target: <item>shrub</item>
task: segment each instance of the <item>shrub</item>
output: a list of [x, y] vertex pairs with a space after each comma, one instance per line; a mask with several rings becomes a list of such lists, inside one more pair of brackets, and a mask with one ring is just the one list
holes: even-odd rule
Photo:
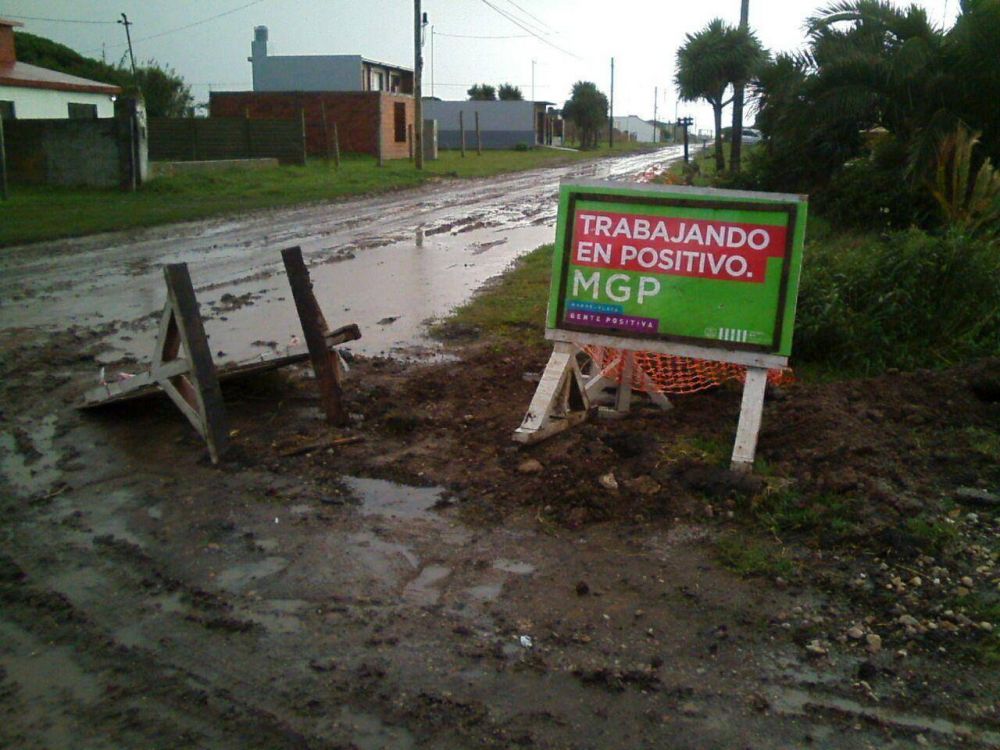
[[887, 367], [910, 368], [952, 363], [970, 357], [1000, 354], [1000, 254], [997, 243], [956, 233], [936, 237], [915, 229], [878, 238], [872, 235], [851, 236], [811, 243], [807, 250], [798, 304], [795, 351], [800, 358], [858, 372], [873, 373]]

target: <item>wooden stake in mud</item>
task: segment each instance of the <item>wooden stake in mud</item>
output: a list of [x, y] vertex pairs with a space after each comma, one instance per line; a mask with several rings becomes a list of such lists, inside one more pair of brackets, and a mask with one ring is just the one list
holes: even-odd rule
[[313, 292], [312, 284], [302, 256], [301, 247], [284, 248], [281, 253], [317, 381], [319, 385], [321, 398], [327, 421], [336, 425], [347, 424], [347, 413], [343, 406], [339, 355], [329, 351], [326, 342], [327, 324]]
[[228, 447], [228, 427], [221, 391], [186, 263], [167, 265], [164, 269], [168, 297], [163, 313], [150, 375], [185, 415], [206, 442], [212, 462], [217, 463]]
[[334, 156], [335, 167], [339, 170], [341, 163], [339, 141], [338, 128], [337, 123], [333, 122], [333, 134]]
[[459, 118], [460, 141], [461, 157], [465, 158], [466, 153], [465, 144], [464, 111], [459, 111]]

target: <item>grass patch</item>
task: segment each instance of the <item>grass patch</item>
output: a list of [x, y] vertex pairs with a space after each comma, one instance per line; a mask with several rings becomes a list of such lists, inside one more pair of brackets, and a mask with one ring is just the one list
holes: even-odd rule
[[487, 337], [526, 345], [538, 345], [543, 342], [544, 324], [548, 297], [550, 272], [554, 246], [548, 243], [519, 258], [506, 273], [496, 278], [464, 305], [458, 308], [445, 320], [431, 327], [431, 335], [440, 339], [454, 339]]
[[[540, 148], [523, 151], [485, 151], [481, 157], [471, 150], [464, 159], [457, 151], [442, 151], [438, 160], [427, 162], [422, 174], [407, 160], [389, 160], [380, 168], [372, 156], [346, 155], [339, 170], [325, 160], [311, 160], [304, 166], [284, 166], [255, 170], [233, 169], [209, 173], [177, 175], [155, 179], [133, 194], [113, 189], [10, 186], [10, 199], [0, 204], [0, 246], [144, 227], [381, 192], [411, 187], [442, 177], [473, 178], [594, 159], [609, 155], [607, 148], [579, 153]], [[632, 149], [617, 147], [611, 154], [623, 153]]]
[[730, 532], [723, 535], [716, 541], [716, 551], [720, 561], [726, 568], [742, 576], [780, 576], [787, 577], [795, 573], [795, 566], [784, 551], [771, 543]]

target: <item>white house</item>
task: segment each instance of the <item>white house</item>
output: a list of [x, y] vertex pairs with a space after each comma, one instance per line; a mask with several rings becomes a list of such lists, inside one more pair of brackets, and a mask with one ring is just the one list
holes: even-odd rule
[[645, 120], [635, 115], [617, 116], [613, 118], [614, 128], [620, 132], [628, 134], [630, 140], [641, 142], [657, 142], [662, 140], [654, 123]]
[[119, 87], [74, 76], [17, 61], [13, 28], [24, 25], [19, 22], [0, 18], [0, 117], [6, 120], [21, 119], [63, 119], [72, 118], [93, 119], [114, 117], [114, 99], [122, 92]]
[[336, 55], [268, 55], [268, 29], [264, 26], [256, 26], [251, 47], [251, 55], [248, 59], [252, 66], [253, 90], [257, 92], [319, 91], [354, 92], [384, 91], [390, 93], [413, 94], [413, 70], [367, 59], [359, 55], [342, 54]]

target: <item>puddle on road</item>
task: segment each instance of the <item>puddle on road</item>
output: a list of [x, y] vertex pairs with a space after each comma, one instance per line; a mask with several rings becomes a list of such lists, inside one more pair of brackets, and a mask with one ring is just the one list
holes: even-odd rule
[[[347, 536], [347, 544], [350, 560], [364, 569], [366, 573], [392, 587], [398, 585], [404, 575], [411, 573], [419, 567], [420, 561], [410, 548], [400, 544], [385, 541], [372, 532], [366, 531]], [[343, 542], [338, 535], [332, 543], [337, 546], [343, 546]]]
[[404, 599], [413, 604], [425, 606], [437, 603], [442, 593], [438, 586], [451, 574], [451, 569], [441, 565], [427, 565], [417, 577], [406, 586], [403, 592]]
[[500, 558], [494, 561], [493, 568], [497, 570], [518, 575], [528, 575], [534, 573], [536, 569], [535, 566], [528, 563]]
[[353, 494], [361, 500], [360, 510], [363, 515], [375, 515], [393, 518], [409, 519], [428, 518], [434, 517], [431, 511], [432, 506], [440, 500], [444, 489], [437, 487], [413, 487], [377, 479], [344, 476], [343, 480]]
[[273, 556], [259, 561], [243, 563], [229, 567], [218, 573], [215, 579], [217, 585], [231, 592], [240, 593], [246, 588], [262, 579], [283, 571], [289, 564], [288, 558]]
[[347, 706], [343, 706], [340, 710], [337, 722], [340, 728], [349, 730], [351, 745], [359, 750], [412, 750], [415, 746], [415, 741], [412, 735], [403, 727], [390, 726], [374, 715], [355, 710]]
[[796, 688], [778, 688], [772, 695], [772, 705], [777, 712], [798, 715], [807, 715], [813, 712], [826, 710], [866, 718], [881, 723], [921, 733], [930, 733], [947, 736], [951, 739], [971, 739], [995, 747], [1000, 747], [1000, 732], [988, 730], [938, 717], [925, 716], [876, 706], [866, 706], [852, 700], [838, 696], [822, 695]]
[[474, 599], [480, 602], [491, 602], [495, 601], [500, 597], [503, 587], [503, 582], [478, 585], [466, 589], [466, 593]]
[[300, 632], [303, 626], [299, 614], [309, 606], [307, 601], [295, 599], [274, 599], [261, 601], [238, 612], [241, 616], [264, 627], [268, 631], [273, 634], [287, 634]]

